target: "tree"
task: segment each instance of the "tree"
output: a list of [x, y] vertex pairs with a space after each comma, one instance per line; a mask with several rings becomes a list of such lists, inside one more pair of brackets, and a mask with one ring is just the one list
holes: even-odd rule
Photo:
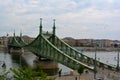
[[7, 79], [7, 74], [10, 72], [3, 70], [5, 71], [0, 72], [0, 80], [5, 80], [3, 79], [8, 80], [10, 79]]
[[[2, 71], [0, 74], [0, 80], [15, 80], [13, 79], [18, 80], [56, 80], [52, 78], [53, 79], [48, 79], [46, 74], [40, 69], [38, 71], [38, 68], [34, 70], [30, 70], [32, 69], [25, 67], [21, 67], [23, 68], [16, 69], [12, 69], [12, 68], [8, 71]], [[11, 72], [14, 74], [10, 77], [8, 77], [7, 74], [9, 73]]]
[[12, 69], [10, 70], [14, 73], [13, 78], [15, 78], [17, 80], [56, 80], [54, 79], [47, 79], [47, 75], [43, 72], [42, 71], [42, 70], [37, 68], [37, 69], [34, 70], [34, 71], [29, 68], [25, 68], [27, 67], [23, 68], [19, 68], [18, 70]]
[[[83, 65], [79, 65], [78, 70], [77, 70], [80, 75], [84, 72], [84, 66]], [[79, 77], [80, 79], [80, 76]]]

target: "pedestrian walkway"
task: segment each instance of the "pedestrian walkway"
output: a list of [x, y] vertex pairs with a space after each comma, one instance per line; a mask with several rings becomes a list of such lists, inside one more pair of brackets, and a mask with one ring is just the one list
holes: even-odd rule
[[93, 77], [89, 74], [84, 73], [81, 75], [79, 75], [76, 71], [72, 71], [74, 72], [70, 72], [72, 73], [68, 75], [60, 75], [62, 76], [57, 75], [52, 78], [55, 78], [55, 80], [93, 80]]
[[[74, 70], [71, 74], [67, 75], [62, 75], [59, 77], [58, 75], [54, 76], [55, 80], [90, 80], [94, 80], [94, 73], [89, 71], [87, 72], [89, 73], [84, 72], [83, 74], [79, 76], [79, 74], [75, 71]], [[120, 72], [114, 72], [106, 69], [102, 70], [104, 69], [99, 69], [99, 71], [96, 75], [97, 80], [99, 78], [102, 80], [120, 80]], [[80, 79], [79, 78], [80, 76]]]
[[57, 77], [56, 80], [82, 80], [86, 80], [88, 79], [81, 78], [79, 79], [79, 77], [77, 78], [74, 76], [63, 76], [61, 77]]

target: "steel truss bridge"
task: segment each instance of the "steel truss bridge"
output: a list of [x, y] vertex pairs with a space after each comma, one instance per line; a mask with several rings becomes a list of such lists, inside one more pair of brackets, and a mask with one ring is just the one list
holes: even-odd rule
[[[116, 70], [116, 71], [120, 68], [114, 67], [112, 66], [96, 60], [97, 59], [94, 59], [83, 54], [79, 51], [73, 48], [69, 45], [63, 41], [58, 37], [56, 36], [55, 31], [56, 27], [55, 26], [55, 19], [53, 25], [53, 30], [52, 34], [49, 34], [48, 32], [45, 34], [43, 34], [42, 29], [42, 19], [40, 19], [39, 34], [35, 39], [35, 40], [28, 44], [26, 44], [22, 38], [22, 32], [20, 35], [19, 40], [16, 40], [15, 34], [14, 32], [14, 36], [11, 42], [8, 43], [8, 47], [11, 48], [11, 47], [18, 48], [22, 48], [26, 49], [30, 51], [39, 57], [43, 57], [48, 59], [53, 60], [66, 66], [72, 69], [77, 70], [81, 64], [83, 66], [86, 68], [95, 72], [96, 71], [96, 67], [97, 67], [103, 68], [114, 71]], [[96, 65], [96, 66], [95, 68], [94, 66]], [[46, 37], [47, 34], [47, 39]]]

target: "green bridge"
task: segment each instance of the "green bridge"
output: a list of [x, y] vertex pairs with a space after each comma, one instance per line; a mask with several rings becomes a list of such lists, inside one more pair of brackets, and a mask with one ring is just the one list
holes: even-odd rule
[[[42, 29], [42, 19], [40, 19], [39, 34], [35, 39], [35, 40], [28, 44], [26, 44], [22, 38], [22, 32], [19, 38], [19, 40], [16, 40], [15, 34], [14, 32], [14, 36], [11, 42], [8, 43], [8, 47], [9, 49], [14, 47], [15, 48], [23, 48], [28, 50], [31, 51], [31, 52], [39, 57], [43, 57], [48, 59], [53, 60], [66, 66], [72, 69], [77, 70], [79, 67], [81, 65], [88, 69], [92, 71], [95, 71], [97, 66], [98, 67], [103, 68], [115, 71], [115, 70], [117, 71], [118, 69], [119, 68], [115, 67], [112, 66], [99, 61], [97, 61], [94, 59], [85, 55], [73, 48], [69, 45], [60, 39], [56, 35], [55, 29], [56, 29], [55, 25], [55, 21], [54, 19], [53, 26], [53, 30], [52, 34], [46, 33], [47, 34], [43, 34]], [[96, 67], [93, 66], [96, 65]], [[47, 39], [46, 37], [47, 35]]]

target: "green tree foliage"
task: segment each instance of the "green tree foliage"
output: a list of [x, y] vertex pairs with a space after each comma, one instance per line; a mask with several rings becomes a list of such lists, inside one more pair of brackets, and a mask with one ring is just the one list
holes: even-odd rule
[[32, 71], [28, 68], [19, 68], [18, 70], [14, 69], [10, 69], [13, 73], [14, 74], [13, 77], [14, 78], [17, 80], [35, 80], [32, 75]]
[[78, 69], [79, 70], [77, 70], [80, 75], [84, 72], [84, 66], [82, 65], [80, 65]]
[[3, 79], [10, 80], [8, 79], [7, 78], [7, 74], [10, 72], [3, 70], [4, 71], [0, 72], [0, 80], [5, 80]]
[[41, 69], [37, 67], [38, 68], [36, 68], [33, 70], [32, 70], [29, 68], [21, 68], [17, 70], [13, 69], [10, 70], [14, 73], [14, 76], [13, 77], [17, 80], [55, 80], [53, 79], [47, 79], [47, 75], [43, 72], [42, 71]]
[[[43, 70], [36, 68], [38, 69], [32, 70], [29, 68], [24, 67], [23, 69], [23, 67], [18, 69], [12, 69], [11, 67], [10, 71], [6, 72], [3, 71], [2, 74], [0, 72], [0, 80], [56, 80], [54, 79], [48, 79], [46, 74], [43, 72], [41, 71]], [[7, 74], [10, 72], [14, 73], [12, 74], [14, 75], [8, 78]]]
[[[84, 71], [84, 66], [82, 65], [80, 65], [77, 71], [79, 71], [77, 72], [81, 75]], [[79, 77], [80, 80], [80, 75]]]

